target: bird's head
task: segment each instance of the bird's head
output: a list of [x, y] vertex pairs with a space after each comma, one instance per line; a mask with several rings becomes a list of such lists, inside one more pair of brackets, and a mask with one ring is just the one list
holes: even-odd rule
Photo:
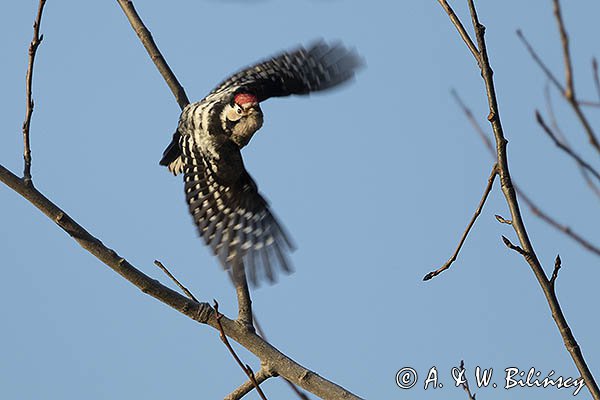
[[233, 98], [232, 102], [226, 106], [224, 112], [227, 129], [230, 133], [230, 137], [240, 148], [245, 146], [249, 142], [253, 135], [263, 125], [263, 114], [256, 96], [248, 93], [238, 93]]

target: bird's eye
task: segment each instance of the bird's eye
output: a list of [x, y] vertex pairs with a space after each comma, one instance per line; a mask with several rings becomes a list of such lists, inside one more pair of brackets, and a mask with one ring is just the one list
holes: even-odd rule
[[241, 107], [238, 106], [237, 108], [236, 106], [236, 110], [237, 114], [241, 115], [242, 114], [242, 110]]

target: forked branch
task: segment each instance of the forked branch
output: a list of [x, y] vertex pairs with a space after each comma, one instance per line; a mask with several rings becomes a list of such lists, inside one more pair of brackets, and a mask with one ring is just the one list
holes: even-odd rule
[[[40, 192], [31, 184], [30, 167], [26, 161], [24, 179], [20, 178], [0, 164], [0, 181], [13, 190], [41, 211], [86, 250], [143, 292], [157, 299], [183, 314], [196, 321], [210, 326], [237, 342], [261, 360], [261, 365], [269, 365], [268, 370], [260, 375], [279, 375], [324, 399], [360, 399], [356, 395], [310, 371], [282, 353], [251, 330], [239, 323], [219, 314], [207, 302], [198, 302], [192, 294], [171, 275], [161, 263], [157, 263], [180, 287], [189, 297], [184, 296], [138, 270], [125, 259], [106, 246]], [[181, 107], [188, 103], [185, 93], [166, 64], [145, 28], [136, 30], [145, 44], [153, 59], [167, 80]], [[31, 79], [33, 72], [33, 56], [42, 39], [39, 35], [39, 25], [45, 0], [41, 0], [36, 21], [28, 71], [28, 113], [24, 129], [24, 137], [28, 144], [29, 124], [33, 107], [31, 99]], [[130, 1], [118, 0], [135, 27], [143, 26]]]
[[[573, 75], [570, 67], [571, 61], [568, 43], [568, 38], [564, 29], [564, 25], [560, 11], [554, 15], [557, 17], [557, 23], [561, 32], [561, 38], [563, 51], [563, 55], [566, 68], [567, 85], [565, 88], [553, 74], [537, 54], [530, 43], [527, 40], [521, 30], [516, 31], [518, 36], [533, 59], [556, 87], [571, 106], [576, 115], [583, 127], [588, 137], [590, 143], [600, 154], [600, 144], [592, 127], [580, 106], [581, 102], [576, 97], [573, 82]], [[558, 0], [554, 0], [555, 8], [559, 4]]]
[[492, 189], [494, 181], [498, 172], [496, 163], [492, 166], [492, 170], [487, 182], [486, 188], [478, 206], [467, 227], [463, 233], [458, 245], [449, 260], [436, 270], [428, 273], [423, 279], [425, 281], [429, 280], [438, 275], [449, 268], [456, 259], [466, 239], [476, 220], [481, 213], [488, 196]]
[[[486, 90], [489, 109], [488, 120], [492, 127], [496, 144], [496, 154], [502, 190], [511, 214], [511, 226], [519, 238], [520, 246], [513, 245], [508, 239], [504, 239], [506, 244], [523, 255], [537, 279], [544, 293], [559, 331], [563, 338], [565, 345], [592, 395], [595, 400], [600, 400], [600, 391], [585, 361], [579, 346], [574, 337], [561, 309], [550, 281], [547, 277], [535, 252], [524, 224], [513, 183], [510, 174], [507, 153], [507, 143], [501, 122], [493, 78], [493, 73], [488, 56], [485, 38], [485, 27], [480, 23], [475, 6], [474, 0], [468, 0], [469, 9], [480, 55], [475, 57], [478, 61]], [[462, 28], [450, 18], [460, 33]]]
[[144, 293], [153, 297], [197, 322], [208, 325], [220, 331], [219, 323], [227, 336], [240, 344], [263, 362], [267, 362], [274, 374], [278, 374], [291, 382], [324, 399], [356, 399], [361, 399], [347, 390], [309, 370], [288, 357], [242, 324], [223, 316], [217, 321], [215, 310], [206, 302], [197, 302], [175, 291], [137, 269], [113, 250], [107, 247], [98, 239], [92, 235], [34, 187], [27, 184], [0, 164], [0, 180], [36, 207], [85, 249]]
[[[579, 244], [587, 250], [600, 257], [600, 248], [589, 241], [570, 227], [558, 221], [543, 210], [513, 181], [514, 188], [518, 195], [530, 209], [534, 216], [539, 218], [553, 228], [562, 233]], [[487, 135], [474, 117], [472, 112], [464, 103], [455, 90], [452, 90], [452, 95], [465, 114], [475, 131], [483, 142], [490, 155], [496, 159], [496, 151], [491, 140]], [[510, 221], [503, 218], [498, 219], [502, 224]]]

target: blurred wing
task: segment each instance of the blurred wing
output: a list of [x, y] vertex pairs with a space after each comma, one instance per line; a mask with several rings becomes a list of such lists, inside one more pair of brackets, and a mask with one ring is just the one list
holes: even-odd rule
[[225, 268], [229, 269], [239, 260], [243, 261], [249, 281], [255, 285], [264, 278], [271, 282], [276, 280], [274, 269], [277, 267], [288, 273], [292, 271], [287, 255], [294, 247], [284, 230], [270, 210], [267, 202], [260, 194], [253, 180], [244, 168], [239, 150], [233, 147], [222, 153], [220, 160], [211, 160], [202, 154], [196, 153], [191, 157], [185, 156], [184, 176], [186, 198], [191, 213], [201, 235], [206, 243], [218, 257]]
[[248, 92], [257, 96], [259, 101], [263, 101], [271, 97], [278, 97], [296, 94], [307, 94], [311, 92], [325, 90], [346, 82], [353, 77], [357, 69], [363, 65], [363, 61], [355, 52], [345, 48], [340, 44], [330, 45], [324, 42], [318, 42], [306, 49], [301, 47], [295, 50], [280, 54], [270, 59], [240, 71], [223, 82], [210, 93], [215, 94], [223, 91]]

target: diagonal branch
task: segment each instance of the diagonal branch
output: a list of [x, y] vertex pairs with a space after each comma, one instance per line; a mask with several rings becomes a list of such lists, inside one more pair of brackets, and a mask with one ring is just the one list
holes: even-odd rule
[[[515, 190], [534, 215], [579, 244], [586, 249], [596, 255], [600, 256], [600, 248], [581, 236], [568, 226], [559, 222], [541, 209], [537, 205], [514, 181], [513, 184]], [[473, 115], [471, 111], [464, 103], [455, 90], [452, 90], [452, 94], [476, 132], [483, 142], [492, 157], [495, 157], [495, 150], [491, 141], [486, 134]]]
[[256, 387], [255, 384], [259, 385], [274, 375], [266, 369], [262, 368], [254, 375], [254, 380], [250, 380], [250, 379], [236, 389], [231, 393], [224, 398], [224, 400], [238, 400], [247, 394]]
[[538, 55], [524, 35], [520, 29], [515, 32], [519, 38], [532, 58], [558, 90], [564, 97], [565, 89], [552, 72], [545, 64]]
[[553, 317], [567, 349], [585, 382], [594, 400], [600, 400], [600, 391], [585, 361], [580, 348], [576, 341], [566, 320], [553, 289], [534, 250], [523, 221], [515, 189], [510, 174], [507, 153], [507, 141], [503, 132], [493, 78], [493, 73], [488, 56], [485, 38], [485, 28], [479, 21], [474, 0], [468, 0], [468, 4], [479, 50], [479, 55], [478, 59], [487, 94], [489, 110], [488, 120], [492, 127], [496, 144], [496, 153], [502, 191], [511, 213], [512, 226], [518, 237], [526, 261], [530, 266], [542, 289], [552, 313]]
[[144, 46], [150, 57], [168, 85], [181, 109], [190, 103], [185, 91], [162, 55], [153, 39], [151, 34], [142, 21], [134, 7], [133, 2], [129, 0], [117, 0], [128, 19], [133, 29]]
[[[562, 132], [559, 126], [554, 113], [549, 86], [545, 85], [544, 94], [546, 101], [546, 106], [550, 119], [552, 128], [559, 138], [560, 142], [566, 146], [571, 147], [566, 137]], [[600, 199], [600, 189], [592, 180], [588, 171], [584, 168], [579, 165], [579, 169], [582, 176], [589, 188], [593, 191], [596, 196]]]
[[600, 80], [598, 72], [598, 66], [597, 59], [594, 57], [592, 60], [593, 77], [595, 86], [598, 94], [599, 100], [600, 98]]
[[31, 156], [30, 135], [30, 128], [31, 120], [34, 108], [34, 102], [32, 98], [32, 83], [33, 79], [34, 63], [37, 50], [43, 39], [43, 35], [39, 34], [41, 24], [41, 20], [46, 0], [40, 0], [38, 7], [37, 15], [33, 27], [33, 37], [28, 50], [28, 66], [26, 76], [26, 116], [22, 127], [24, 146], [24, 151], [23, 155], [24, 159], [24, 171], [23, 175], [26, 183], [31, 184], [31, 164], [32, 160]]
[[438, 0], [438, 2], [443, 8], [458, 31], [461, 37], [476, 60], [479, 64], [479, 51], [462, 24], [462, 23], [446, 0]]
[[125, 259], [106, 246], [34, 187], [26, 183], [0, 164], [0, 181], [19, 194], [42, 212], [86, 250], [143, 292], [155, 298], [179, 312], [200, 323], [208, 325], [217, 330], [220, 322], [226, 335], [237, 342], [260, 359], [263, 364], [268, 363], [270, 370], [291, 382], [324, 399], [347, 399], [356, 400], [361, 399], [347, 390], [297, 363], [259, 336], [237, 322], [224, 316], [217, 321], [215, 310], [206, 302], [198, 303], [173, 290], [138, 270]]
[[[302, 391], [295, 385], [291, 382], [285, 379], [285, 378], [281, 378], [298, 397], [299, 399], [304, 400], [310, 400], [310, 398], [306, 393]], [[265, 340], [266, 341], [268, 341], [264, 331], [263, 332], [262, 328], [255, 315], [253, 315], [253, 323], [259, 336]]]
[[578, 165], [582, 168], [586, 170], [590, 173], [597, 179], [600, 181], [600, 174], [588, 163], [584, 160], [568, 146], [558, 140], [558, 139], [554, 133], [545, 122], [543, 118], [537, 109], [535, 113], [537, 122], [551, 139], [557, 147], [558, 147], [575, 160]]
[[[259, 383], [256, 378], [253, 371], [249, 365], [243, 363], [229, 342], [225, 333], [222, 325], [220, 321], [223, 315], [219, 312], [218, 307], [218, 302], [215, 300], [213, 300], [214, 304], [213, 307], [215, 311], [216, 315], [217, 322], [220, 333], [220, 338], [235, 360], [240, 367], [246, 374], [259, 395], [263, 400], [267, 400], [265, 395], [261, 388]], [[263, 369], [261, 367], [261, 372]]]
[[171, 273], [160, 261], [156, 260], [155, 259], [154, 264], [162, 270], [180, 289], [185, 293], [187, 297], [196, 302], [199, 302], [196, 298], [185, 286], [181, 284], [177, 278], [171, 274]]
[[[549, 69], [539, 57], [533, 48], [526, 39], [521, 31], [517, 29], [517, 35], [523, 43], [533, 59], [556, 87], [571, 106], [584, 129], [592, 146], [600, 153], [600, 144], [597, 139], [594, 131], [589, 122], [581, 110], [580, 103], [576, 98], [573, 88], [564, 88], [559, 82]], [[563, 41], [563, 50], [567, 49], [565, 55], [569, 60], [565, 61], [565, 65], [570, 64], [570, 57], [568, 50], [568, 43], [566, 47]], [[562, 18], [558, 18], [559, 26], [562, 26]], [[571, 77], [571, 86], [572, 84], [572, 72], [567, 72]]]
[[428, 273], [423, 279], [425, 281], [429, 280], [438, 275], [449, 268], [456, 259], [466, 239], [476, 220], [481, 213], [488, 196], [491, 190], [498, 171], [496, 162], [492, 168], [484, 193], [476, 210], [463, 234], [455, 251], [452, 255], [449, 260], [444, 263], [443, 266], [436, 270]]

